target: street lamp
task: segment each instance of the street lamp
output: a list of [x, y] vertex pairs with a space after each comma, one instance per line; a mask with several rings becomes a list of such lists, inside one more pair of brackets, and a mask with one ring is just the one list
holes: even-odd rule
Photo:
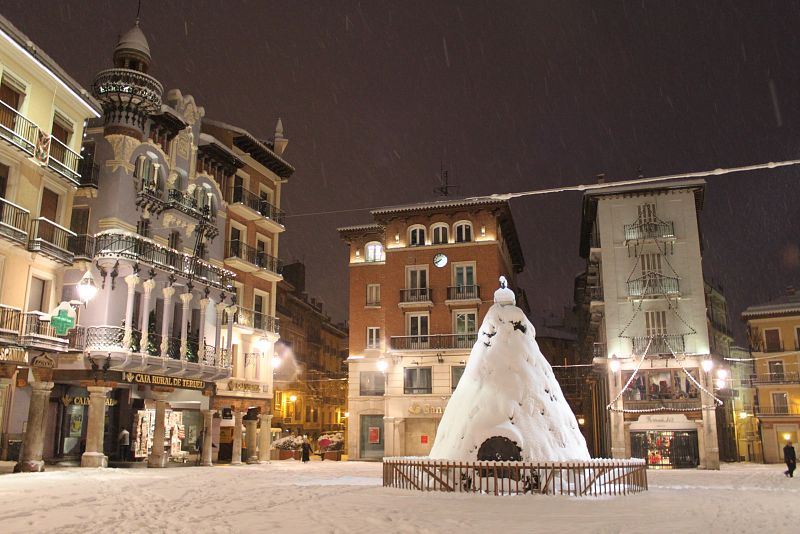
[[282, 360], [277, 354], [273, 356], [272, 360], [272, 364], [273, 370], [277, 369], [280, 367]]
[[621, 363], [617, 357], [615, 356], [617, 355], [612, 355], [609, 362], [609, 367], [612, 372], [616, 374], [620, 369], [621, 367]]
[[706, 373], [708, 373], [713, 369], [714, 363], [710, 358], [705, 358], [701, 363], [702, 370]]
[[376, 366], [380, 372], [384, 372], [385, 373], [388, 368], [388, 362], [382, 357], [376, 362]]
[[96, 296], [98, 289], [90, 270], [87, 270], [77, 285], [77, 290], [79, 298], [85, 305]]

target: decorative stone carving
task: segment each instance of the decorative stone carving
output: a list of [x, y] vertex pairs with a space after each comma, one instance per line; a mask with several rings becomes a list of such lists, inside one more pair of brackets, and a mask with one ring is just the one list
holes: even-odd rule
[[181, 229], [186, 236], [190, 236], [195, 232], [196, 223], [186, 221], [186, 220], [171, 213], [165, 213], [162, 218], [164, 227]]
[[134, 151], [141, 143], [137, 140], [127, 135], [115, 134], [111, 134], [104, 137], [113, 148], [114, 156], [105, 163], [107, 167], [111, 168], [112, 172], [121, 167], [128, 172], [133, 172], [134, 168], [134, 164], [130, 161]]

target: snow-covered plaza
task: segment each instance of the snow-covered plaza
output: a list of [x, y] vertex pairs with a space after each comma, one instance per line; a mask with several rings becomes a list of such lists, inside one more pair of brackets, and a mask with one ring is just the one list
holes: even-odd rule
[[305, 465], [291, 460], [264, 465], [174, 468], [166, 469], [55, 469], [43, 473], [0, 476], [0, 529], [3, 533], [166, 532], [206, 533], [287, 531], [307, 533], [398, 532], [418, 533], [517, 532], [640, 532], [655, 533], [724, 532], [797, 532], [800, 527], [800, 480], [783, 477], [780, 465], [724, 465], [721, 471], [682, 470], [649, 472], [650, 491], [636, 496], [605, 498], [581, 498], [532, 496], [504, 497], [409, 492], [381, 487], [381, 464], [353, 462], [312, 462]]

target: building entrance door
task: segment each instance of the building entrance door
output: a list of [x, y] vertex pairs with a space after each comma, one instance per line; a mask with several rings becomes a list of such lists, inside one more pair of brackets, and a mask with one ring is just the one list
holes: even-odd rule
[[384, 424], [383, 420], [384, 416], [380, 415], [361, 415], [360, 420], [360, 457], [363, 459], [381, 459], [384, 455]]

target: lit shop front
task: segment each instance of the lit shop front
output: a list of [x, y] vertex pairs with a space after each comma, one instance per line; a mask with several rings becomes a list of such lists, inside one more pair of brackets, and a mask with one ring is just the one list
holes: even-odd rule
[[[111, 461], [145, 461], [152, 450], [156, 424], [156, 398], [154, 389], [167, 392], [165, 415], [165, 448], [171, 461], [183, 462], [197, 452], [198, 437], [203, 428], [203, 415], [201, 410], [208, 409], [213, 384], [202, 380], [179, 377], [171, 377], [142, 373], [107, 371], [100, 383], [109, 386], [106, 401], [103, 442], [103, 451]], [[85, 450], [88, 427], [90, 398], [88, 388], [96, 382], [82, 373], [56, 372], [56, 385], [51, 396], [51, 406], [57, 406], [55, 416], [52, 420], [53, 448], [51, 457], [60, 461], [79, 460]], [[129, 448], [121, 448], [119, 437], [123, 429], [129, 432]]]
[[698, 424], [688, 419], [682, 414], [670, 414], [666, 415], [642, 415], [639, 420], [630, 424], [630, 449], [632, 457], [645, 459], [649, 468], [656, 469], [697, 468], [700, 463], [700, 451], [698, 435]]

